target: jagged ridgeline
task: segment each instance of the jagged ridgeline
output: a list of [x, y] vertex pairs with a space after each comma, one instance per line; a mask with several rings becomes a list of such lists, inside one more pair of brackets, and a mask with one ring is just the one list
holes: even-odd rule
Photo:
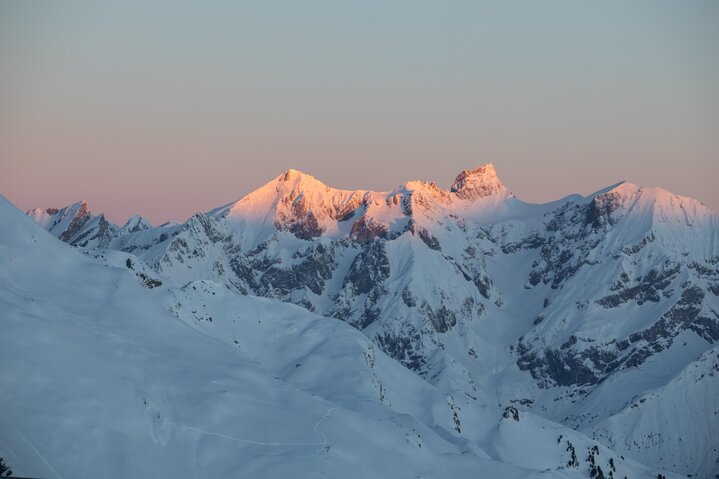
[[[376, 347], [440, 389], [482, 404], [507, 405], [532, 412], [586, 433], [627, 456], [677, 473], [705, 475], [717, 473], [719, 417], [719, 217], [698, 201], [659, 189], [621, 183], [586, 197], [575, 195], [542, 205], [523, 202], [501, 183], [493, 166], [489, 164], [461, 172], [448, 190], [428, 182], [410, 181], [389, 192], [337, 190], [298, 170], [289, 170], [238, 201], [191, 217], [186, 223], [154, 226], [137, 216], [121, 227], [110, 224], [102, 215], [94, 216], [83, 202], [61, 209], [33, 210], [27, 213], [58, 238], [109, 261], [122, 252], [140, 280], [149, 286], [181, 287], [191, 281], [210, 280], [244, 295], [261, 296], [299, 305], [314, 313], [343, 320], [364, 333]], [[601, 469], [606, 477], [612, 468], [605, 464]]]

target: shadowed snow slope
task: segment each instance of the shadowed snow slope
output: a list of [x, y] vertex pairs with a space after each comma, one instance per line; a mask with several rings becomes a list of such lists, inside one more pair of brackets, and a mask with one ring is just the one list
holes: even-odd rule
[[[160, 285], [148, 289], [135, 273], [145, 267], [130, 254], [121, 269], [94, 261], [53, 238], [0, 197], [0, 307], [3, 333], [0, 337], [0, 412], [0, 451], [17, 475], [48, 477], [323, 477], [473, 477], [481, 470], [484, 477], [584, 477], [589, 464], [566, 467], [571, 458], [566, 442], [571, 442], [580, 455], [596, 446], [605, 469], [611, 456], [618, 471], [636, 477], [652, 477], [653, 473], [564, 427], [524, 414], [516, 421], [497, 408], [480, 407], [464, 396], [443, 393], [379, 351], [364, 335], [340, 321], [316, 316], [297, 306], [240, 295], [215, 282], [197, 281], [176, 289]], [[541, 455], [528, 460], [520, 451], [541, 446]]]
[[[357, 330], [341, 329], [343, 335], [365, 341], [362, 348], [386, 355], [431, 386], [421, 397], [441, 397], [430, 404], [453, 404], [449, 424], [420, 410], [438, 408], [400, 399], [402, 386], [384, 377], [389, 365], [361, 378], [343, 375], [334, 367], [325, 366], [327, 377], [314, 384], [336, 383], [358, 398], [373, 392], [382, 405], [424, 422], [461, 435], [493, 458], [511, 458], [464, 416], [488, 414], [481, 424], [496, 424], [496, 412], [512, 406], [525, 417], [561, 424], [598, 439], [626, 457], [681, 473], [705, 477], [719, 473], [718, 437], [719, 384], [713, 379], [711, 355], [719, 342], [719, 217], [698, 201], [659, 189], [620, 182], [586, 197], [575, 194], [541, 206], [521, 201], [500, 181], [491, 163], [461, 172], [448, 190], [424, 181], [409, 181], [388, 192], [334, 190], [308, 174], [291, 169], [238, 201], [192, 217], [183, 224], [114, 228], [110, 242], [77, 242], [50, 228], [52, 233], [104, 264], [125, 269], [181, 320], [243, 353], [266, 339], [245, 345], [235, 312], [263, 304], [237, 294], [273, 300], [270, 310], [290, 303], [305, 309], [284, 309], [291, 317], [340, 319]], [[287, 347], [281, 350], [293, 358], [304, 350]], [[47, 228], [47, 216], [37, 212], [30, 214]], [[668, 406], [684, 402], [688, 407], [675, 411]], [[292, 376], [298, 380], [304, 372], [299, 366]], [[275, 360], [253, 357], [263, 365]], [[342, 366], [343, 370], [358, 371], [356, 365]], [[436, 434], [451, 443], [445, 431]], [[315, 390], [303, 381], [302, 390]], [[680, 391], [696, 391], [685, 398]]]

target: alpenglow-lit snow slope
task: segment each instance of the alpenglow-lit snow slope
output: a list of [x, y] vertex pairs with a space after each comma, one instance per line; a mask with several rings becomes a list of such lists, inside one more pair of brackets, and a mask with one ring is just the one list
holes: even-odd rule
[[[525, 468], [575, 474], [598, 475], [621, 477], [618, 461], [635, 461], [659, 472], [708, 477], [719, 473], [719, 377], [716, 370], [719, 335], [719, 217], [696, 200], [623, 182], [586, 197], [575, 195], [542, 205], [521, 202], [500, 180], [492, 164], [461, 172], [448, 190], [423, 181], [409, 181], [388, 192], [336, 190], [305, 173], [291, 169], [240, 200], [191, 217], [186, 223], [153, 226], [136, 216], [123, 227], [109, 224], [82, 202], [63, 209], [33, 210], [27, 213], [45, 229], [109, 271], [124, 271], [151, 302], [200, 333], [254, 359], [282, 381], [291, 376], [293, 386], [339, 405], [326, 396], [364, 397], [428, 427], [446, 446], [422, 445], [422, 458], [436, 453], [485, 458]], [[303, 318], [337, 331], [294, 337]], [[406, 469], [408, 473], [442, 476], [443, 464], [434, 469]], [[340, 406], [364, 416], [371, 410], [341, 401]], [[609, 458], [602, 447], [611, 447], [616, 471], [607, 471]], [[343, 335], [363, 345], [354, 356]], [[585, 437], [599, 441], [597, 456]], [[250, 310], [258, 322], [244, 322]], [[355, 452], [358, 462], [371, 455]], [[397, 464], [409, 461], [395, 454]], [[364, 371], [359, 378], [348, 371]]]

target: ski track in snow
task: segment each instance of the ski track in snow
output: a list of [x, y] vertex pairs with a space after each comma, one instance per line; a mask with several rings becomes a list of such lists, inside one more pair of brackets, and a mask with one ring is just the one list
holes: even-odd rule
[[321, 455], [323, 451], [328, 451], [329, 446], [329, 442], [327, 437], [324, 433], [319, 430], [319, 426], [325, 421], [329, 418], [329, 416], [333, 410], [340, 409], [336, 406], [328, 408], [319, 420], [315, 424], [313, 428], [314, 432], [320, 435], [323, 439], [323, 444], [318, 450], [315, 455]]
[[329, 441], [326, 435], [319, 429], [322, 423], [326, 421], [334, 410], [339, 409], [338, 405], [333, 407], [329, 407], [313, 426], [313, 431], [322, 437], [322, 443], [273, 442], [260, 441], [252, 439], [239, 437], [212, 431], [204, 430], [204, 429], [178, 422], [170, 421], [167, 422], [173, 425], [184, 431], [189, 431], [196, 432], [201, 434], [214, 436], [229, 440], [256, 445], [276, 447], [282, 447], [286, 446], [295, 447], [301, 447], [320, 446], [313, 456], [318, 456], [327, 451], [329, 446]]
[[14, 428], [19, 437], [27, 444], [38, 457], [47, 467], [55, 476], [58, 479], [64, 479], [58, 472], [46, 459], [34, 446], [20, 430], [16, 426]]
[[216, 432], [204, 430], [200, 428], [181, 423], [171, 422], [167, 422], [174, 425], [181, 429], [181, 430], [199, 432], [198, 433], [220, 437], [225, 439], [257, 445], [278, 447], [287, 446], [295, 446], [299, 447], [306, 446], [324, 446], [320, 443], [302, 443], [280, 442], [267, 442], [233, 436]]

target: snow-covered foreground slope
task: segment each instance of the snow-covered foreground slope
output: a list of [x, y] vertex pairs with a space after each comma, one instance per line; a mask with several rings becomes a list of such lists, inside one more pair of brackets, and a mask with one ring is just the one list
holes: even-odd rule
[[[154, 228], [137, 219], [121, 229], [112, 224], [108, 241], [86, 243], [83, 238], [103, 237], [95, 227], [76, 236], [67, 232], [69, 206], [47, 218], [40, 210], [28, 213], [50, 232], [104, 263], [126, 269], [145, 285], [182, 297], [189, 284], [218, 285], [233, 292], [295, 304], [319, 315], [340, 319], [363, 333], [372, 344], [447, 396], [466, 398], [478, 407], [515, 407], [596, 437], [627, 457], [695, 476], [711, 476], [719, 472], [716, 426], [719, 386], [710, 380], [689, 388], [687, 380], [710, 373], [706, 356], [719, 342], [719, 217], [697, 201], [661, 190], [621, 182], [586, 197], [574, 195], [543, 205], [528, 204], [515, 197], [499, 179], [492, 164], [461, 172], [447, 191], [433, 183], [409, 181], [388, 192], [337, 190], [298, 170], [289, 170], [238, 201], [193, 216], [182, 225], [168, 224]], [[660, 405], [679, 404], [675, 384], [697, 391], [669, 421], [667, 408], [650, 409], [649, 395]], [[186, 319], [187, 311], [166, 303], [178, 317]], [[698, 417], [709, 418], [694, 430], [691, 426]]]
[[[719, 371], [719, 347], [714, 347], [684, 369], [666, 385], [637, 396], [619, 412], [593, 427], [592, 434], [596, 439], [612, 446], [632, 451], [634, 457], [666, 469], [676, 469], [679, 464], [694, 464], [699, 471], [717, 471], [717, 452], [719, 448]], [[677, 445], [676, 437], [683, 438]]]
[[359, 332], [341, 321], [318, 317], [297, 306], [240, 295], [213, 281], [196, 281], [179, 288], [147, 283], [140, 260], [122, 262], [122, 254], [102, 260], [121, 263], [118, 268], [82, 255], [49, 235], [0, 197], [0, 316], [3, 333], [0, 338], [0, 453], [18, 475], [45, 477], [428, 477], [588, 477], [593, 464], [620, 477], [656, 477], [656, 473], [621, 457], [581, 434], [529, 414], [480, 405], [460, 393], [442, 392], [387, 356]]

